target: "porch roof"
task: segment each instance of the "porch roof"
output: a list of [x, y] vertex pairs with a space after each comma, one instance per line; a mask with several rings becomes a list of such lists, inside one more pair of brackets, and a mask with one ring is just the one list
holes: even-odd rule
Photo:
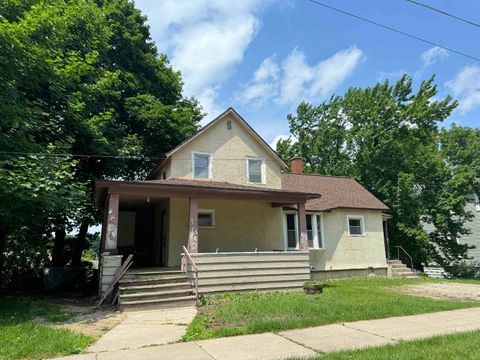
[[149, 196], [211, 198], [231, 200], [255, 200], [275, 203], [276, 205], [287, 204], [303, 203], [311, 199], [315, 199], [321, 196], [319, 193], [312, 193], [297, 191], [249, 186], [222, 182], [198, 180], [176, 179], [168, 179], [164, 180], [126, 181], [117, 180], [113, 181], [96, 181], [94, 197], [96, 205], [101, 208], [105, 201], [107, 194], [111, 193], [128, 195]]

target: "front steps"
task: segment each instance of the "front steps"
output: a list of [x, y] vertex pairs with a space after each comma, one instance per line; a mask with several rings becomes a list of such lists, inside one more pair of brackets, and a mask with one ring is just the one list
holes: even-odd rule
[[123, 310], [148, 306], [158, 308], [165, 308], [195, 305], [196, 299], [191, 286], [185, 273], [178, 269], [160, 268], [148, 268], [144, 269], [130, 269], [119, 282], [119, 307]]
[[391, 277], [396, 278], [416, 278], [418, 277], [416, 273], [409, 268], [400, 260], [387, 260], [387, 264], [389, 268], [391, 276]]
[[[304, 282], [310, 280], [310, 265], [308, 252], [264, 252], [255, 253], [217, 253], [190, 254], [199, 269], [199, 278], [198, 282], [200, 294], [212, 294], [225, 292], [248, 291], [281, 291], [302, 289]], [[194, 278], [194, 273], [189, 270], [189, 278], [193, 284]]]

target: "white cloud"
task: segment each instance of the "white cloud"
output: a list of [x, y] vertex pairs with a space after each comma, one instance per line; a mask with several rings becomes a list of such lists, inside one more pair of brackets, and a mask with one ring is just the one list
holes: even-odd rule
[[242, 61], [245, 52], [260, 26], [260, 22], [256, 15], [259, 8], [259, 0], [228, 1], [222, 0], [137, 0], [136, 4], [148, 18], [152, 36], [160, 52], [168, 53], [173, 67], [181, 71], [185, 85], [183, 90], [187, 96], [195, 95], [212, 118], [219, 114], [211, 112], [218, 110], [215, 104], [221, 83], [229, 74], [233, 66]]
[[437, 46], [434, 46], [428, 50], [423, 53], [422, 54], [421, 56], [423, 63], [424, 68], [433, 64], [438, 60], [441, 60], [449, 56], [449, 55], [448, 51], [444, 49]]
[[314, 101], [330, 95], [354, 70], [362, 58], [362, 51], [355, 46], [338, 52], [329, 58], [321, 61], [314, 65], [308, 65], [305, 55], [302, 51], [295, 49], [278, 66], [273, 56], [265, 59], [255, 73], [252, 80], [242, 90], [237, 96], [238, 100], [244, 103], [262, 104], [271, 99], [280, 104], [292, 104], [302, 100]]
[[480, 67], [476, 66], [466, 66], [458, 73], [454, 79], [445, 83], [452, 93], [459, 101], [459, 109], [462, 114], [480, 106]]
[[273, 56], [272, 57], [266, 58], [255, 72], [252, 80], [244, 86], [241, 92], [237, 93], [236, 97], [237, 101], [245, 104], [249, 103], [255, 106], [259, 106], [264, 104], [267, 101], [278, 94], [278, 82], [280, 69]]
[[281, 140], [285, 140], [289, 138], [290, 136], [291, 135], [279, 134], [281, 135], [277, 135], [274, 139], [270, 144], [270, 145], [272, 148], [272, 149], [276, 150], [277, 143]]

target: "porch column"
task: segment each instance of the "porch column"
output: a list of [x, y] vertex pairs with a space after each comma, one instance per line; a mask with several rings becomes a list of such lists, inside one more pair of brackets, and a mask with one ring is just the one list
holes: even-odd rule
[[308, 251], [309, 247], [308, 246], [308, 241], [306, 225], [305, 203], [299, 203], [297, 204], [298, 216], [298, 228], [299, 250], [302, 251]]
[[198, 200], [195, 198], [189, 198], [189, 224], [188, 241], [187, 248], [188, 252], [193, 253], [198, 253]]
[[113, 255], [118, 253], [117, 247], [118, 227], [119, 203], [119, 194], [109, 194], [108, 198], [107, 209], [107, 222], [104, 226], [106, 225], [105, 240], [105, 251]]

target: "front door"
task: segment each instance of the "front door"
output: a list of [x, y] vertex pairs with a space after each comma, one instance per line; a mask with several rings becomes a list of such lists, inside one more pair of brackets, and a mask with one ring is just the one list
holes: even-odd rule
[[136, 217], [135, 235], [134, 252], [134, 264], [137, 266], [150, 266], [154, 265], [154, 250], [153, 246], [154, 242], [154, 209], [143, 209], [141, 210], [137, 210]]

